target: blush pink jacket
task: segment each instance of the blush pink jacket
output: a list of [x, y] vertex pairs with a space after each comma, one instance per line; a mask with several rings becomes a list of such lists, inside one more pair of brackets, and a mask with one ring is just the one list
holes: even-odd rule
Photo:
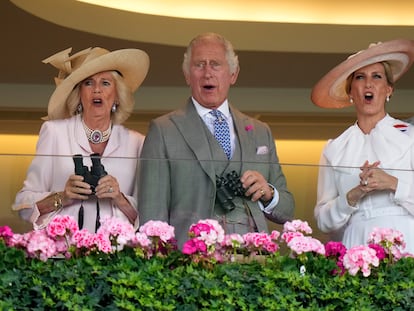
[[[20, 216], [33, 224], [35, 229], [45, 227], [52, 218], [56, 212], [40, 216], [36, 202], [44, 198], [54, 192], [63, 191], [69, 176], [74, 173], [74, 164], [72, 156], [76, 154], [83, 154], [83, 164], [89, 168], [92, 166], [90, 156], [92, 152], [79, 115], [68, 119], [46, 121], [41, 128], [36, 148], [36, 154], [29, 168], [22, 189], [17, 193], [13, 209], [19, 211]], [[144, 140], [144, 136], [136, 131], [130, 130], [121, 125], [114, 125], [111, 134], [101, 160], [106, 172], [116, 178], [119, 184], [121, 191], [133, 206], [137, 209], [137, 185], [136, 180], [138, 161]], [[84, 210], [84, 227], [91, 232], [95, 231], [96, 211], [96, 197], [92, 196], [86, 201], [75, 200], [72, 205], [66, 206], [57, 213], [73, 216], [77, 221], [79, 209], [82, 203]], [[107, 216], [120, 218], [128, 222], [127, 218], [110, 199], [100, 199], [99, 203], [101, 219]], [[138, 218], [134, 226], [138, 228]]]

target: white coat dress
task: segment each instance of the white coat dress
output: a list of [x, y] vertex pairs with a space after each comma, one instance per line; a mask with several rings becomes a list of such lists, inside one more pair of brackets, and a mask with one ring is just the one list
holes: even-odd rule
[[[407, 246], [404, 250], [414, 254], [414, 128], [411, 124], [398, 120], [386, 115], [369, 134], [364, 134], [356, 124], [349, 128], [337, 138], [329, 141], [324, 148], [321, 158], [319, 172], [317, 196], [317, 203], [315, 209], [315, 215], [319, 229], [324, 232], [342, 232], [342, 241], [347, 248], [359, 245], [366, 245], [369, 235], [375, 227], [382, 228], [392, 228], [402, 232]], [[388, 191], [379, 191], [368, 194], [353, 207], [348, 204], [346, 198], [347, 192], [360, 183], [360, 168], [367, 159], [370, 163], [381, 161], [379, 168], [398, 178], [398, 184], [395, 193]]]

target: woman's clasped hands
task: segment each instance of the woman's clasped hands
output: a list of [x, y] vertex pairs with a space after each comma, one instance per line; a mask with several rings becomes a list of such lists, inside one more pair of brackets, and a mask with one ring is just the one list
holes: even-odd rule
[[376, 190], [391, 190], [395, 192], [397, 186], [398, 180], [397, 178], [387, 173], [382, 169], [379, 168], [380, 161], [376, 161], [371, 164], [366, 160], [361, 168], [361, 172], [359, 176], [360, 178], [360, 185], [363, 191], [366, 193]]

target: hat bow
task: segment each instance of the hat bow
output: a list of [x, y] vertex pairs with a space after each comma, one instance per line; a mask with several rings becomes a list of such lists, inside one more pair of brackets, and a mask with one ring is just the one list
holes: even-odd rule
[[87, 54], [89, 53], [92, 48], [88, 48], [81, 51], [71, 56], [69, 55], [73, 48], [69, 48], [59, 52], [41, 61], [46, 64], [49, 63], [59, 70], [58, 76], [55, 78], [55, 82], [56, 86], [57, 86], [78, 67], [79, 63], [83, 63], [85, 59]]

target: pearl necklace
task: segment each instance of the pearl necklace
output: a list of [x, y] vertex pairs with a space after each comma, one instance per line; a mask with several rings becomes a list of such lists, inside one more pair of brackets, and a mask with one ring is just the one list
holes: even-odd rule
[[88, 127], [85, 123], [83, 119], [82, 118], [82, 122], [84, 129], [89, 141], [95, 144], [106, 142], [109, 138], [111, 133], [112, 128], [112, 124], [110, 124], [109, 128], [103, 132], [98, 129], [93, 130]]

